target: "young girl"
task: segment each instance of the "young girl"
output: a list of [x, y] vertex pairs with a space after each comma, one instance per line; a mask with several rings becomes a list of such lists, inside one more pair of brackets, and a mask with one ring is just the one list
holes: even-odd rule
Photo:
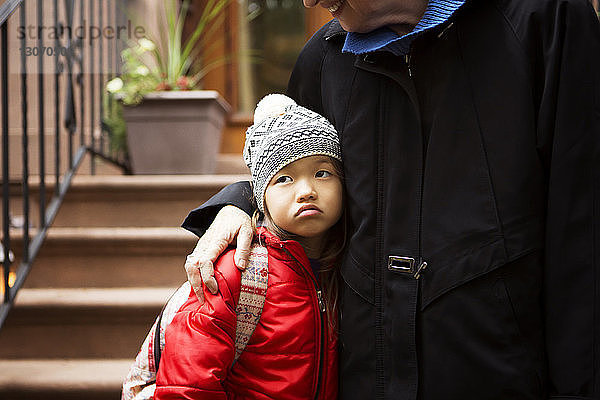
[[335, 399], [337, 395], [337, 365], [336, 306], [337, 292], [335, 264], [344, 244], [343, 191], [339, 138], [333, 126], [323, 117], [298, 105], [284, 95], [269, 95], [259, 103], [255, 112], [254, 125], [247, 130], [244, 157], [253, 177], [253, 193], [259, 210], [264, 217], [256, 233], [256, 240], [268, 250], [268, 285], [262, 315], [244, 350], [235, 363], [236, 307], [241, 288], [241, 273], [234, 265], [233, 250], [226, 251], [215, 264], [215, 276], [220, 290], [215, 296], [205, 289], [205, 303], [200, 306], [193, 291], [167, 328], [165, 346], [158, 370], [155, 399]]

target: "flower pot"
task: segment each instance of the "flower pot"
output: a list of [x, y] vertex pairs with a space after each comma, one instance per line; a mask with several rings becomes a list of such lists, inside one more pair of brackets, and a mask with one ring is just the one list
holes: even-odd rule
[[215, 172], [217, 154], [218, 156], [221, 140], [221, 134], [225, 121], [226, 115], [230, 108], [227, 102], [215, 91], [194, 90], [196, 91], [174, 91], [154, 92], [146, 95], [140, 105], [123, 107], [123, 115], [127, 125], [127, 140], [132, 172], [136, 174], [210, 174]]

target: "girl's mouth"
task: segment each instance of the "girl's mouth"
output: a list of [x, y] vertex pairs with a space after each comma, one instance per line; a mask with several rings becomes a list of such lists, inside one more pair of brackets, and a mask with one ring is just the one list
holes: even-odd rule
[[316, 215], [322, 213], [322, 212], [317, 206], [313, 205], [304, 205], [296, 212], [295, 216], [309, 216]]

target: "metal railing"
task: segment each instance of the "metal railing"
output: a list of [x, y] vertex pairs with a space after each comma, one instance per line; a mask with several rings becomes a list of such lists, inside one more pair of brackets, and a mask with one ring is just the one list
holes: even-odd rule
[[[103, 96], [105, 83], [117, 73], [121, 41], [101, 35], [93, 39], [91, 27], [88, 36], [84, 33], [87, 27], [97, 26], [101, 29], [118, 26], [124, 15], [117, 0], [6, 0], [0, 7], [1, 74], [2, 186], [2, 236], [0, 250], [0, 291], [2, 299], [0, 306], [0, 328], [5, 320], [19, 290], [22, 286], [43, 243], [49, 227], [55, 218], [75, 173], [87, 154], [90, 159], [90, 173], [94, 175], [97, 157], [129, 170], [126, 156], [111, 149], [112, 134], [104, 122], [108, 101]], [[30, 202], [32, 178], [36, 180], [39, 222], [33, 221]], [[30, 172], [30, 138], [37, 136], [37, 175]], [[14, 139], [19, 133], [14, 121], [20, 120], [20, 165], [10, 158], [16, 153]], [[11, 195], [19, 200], [22, 216], [11, 215], [11, 208], [15, 208]], [[29, 97], [37, 97], [37, 119], [30, 111]], [[20, 112], [16, 112], [19, 94], [12, 84], [16, 78], [20, 80]], [[46, 155], [53, 153], [54, 170], [48, 174]], [[11, 237], [18, 237], [23, 247], [17, 251], [12, 246]], [[76, 34], [74, 17], [79, 15], [79, 27], [83, 34]], [[46, 136], [53, 137], [53, 144], [46, 143]], [[34, 85], [37, 96], [30, 96]], [[46, 126], [48, 120], [54, 123], [52, 127]]]

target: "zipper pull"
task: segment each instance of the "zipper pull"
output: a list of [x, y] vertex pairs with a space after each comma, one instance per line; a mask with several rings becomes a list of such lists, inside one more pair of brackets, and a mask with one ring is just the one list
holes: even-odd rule
[[422, 272], [426, 269], [428, 265], [427, 262], [423, 261], [422, 260], [414, 274], [414, 278], [417, 279], [419, 279], [421, 275]]
[[411, 77], [412, 79], [412, 75], [411, 64], [410, 65], [411, 58], [410, 53], [405, 55], [405, 60], [408, 70], [410, 79]]
[[317, 293], [318, 303], [321, 313], [326, 311], [325, 303], [323, 299], [322, 292], [319, 288], [316, 293]]

